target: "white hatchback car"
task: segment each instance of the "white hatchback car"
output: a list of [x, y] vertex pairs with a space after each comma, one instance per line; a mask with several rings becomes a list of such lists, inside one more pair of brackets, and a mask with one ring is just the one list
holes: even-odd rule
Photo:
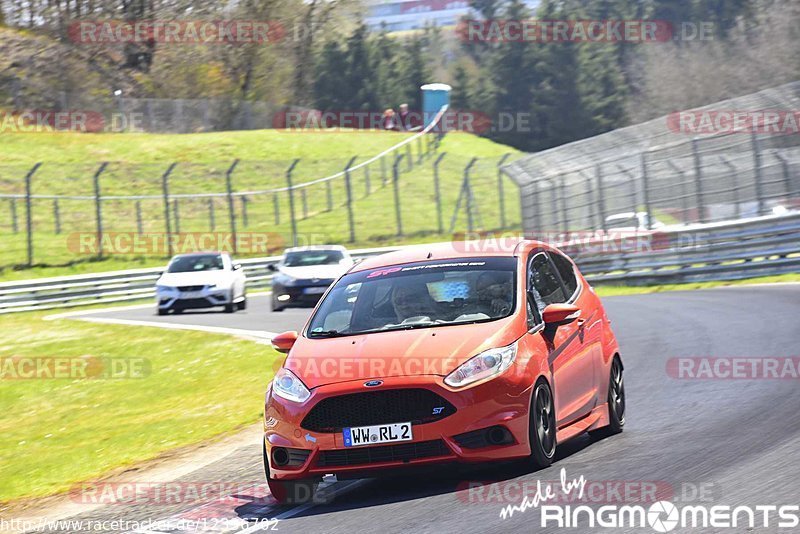
[[165, 315], [170, 311], [180, 314], [183, 310], [222, 306], [228, 314], [246, 308], [246, 277], [240, 264], [234, 262], [226, 252], [200, 252], [196, 253], [178, 255], [172, 258], [169, 264], [156, 283], [157, 315]]

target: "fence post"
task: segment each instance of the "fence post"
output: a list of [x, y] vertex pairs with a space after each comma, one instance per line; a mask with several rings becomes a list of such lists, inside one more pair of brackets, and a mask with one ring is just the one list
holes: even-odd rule
[[464, 170], [464, 191], [466, 196], [468, 223], [468, 231], [471, 235], [474, 231], [473, 196], [470, 181], [470, 172], [473, 165], [477, 162], [478, 158], [473, 158]]
[[441, 234], [444, 232], [443, 224], [442, 203], [440, 188], [439, 165], [442, 160], [446, 155], [446, 152], [442, 152], [434, 162], [433, 166], [434, 180], [434, 189], [437, 214], [438, 233]]
[[535, 188], [535, 203], [536, 201], [535, 209], [536, 231], [541, 232], [542, 230], [542, 222], [541, 199], [541, 180], [537, 180], [534, 182]]
[[225, 176], [227, 197], [229, 212], [230, 227], [232, 240], [233, 252], [238, 253], [237, 233], [236, 224], [236, 218], [235, 205], [233, 196], [232, 175], [239, 162], [239, 159], [235, 159], [231, 165], [227, 170]]
[[93, 178], [94, 188], [95, 207], [96, 225], [96, 231], [98, 246], [98, 257], [103, 258], [103, 225], [100, 183], [99, 179], [101, 174], [103, 173], [108, 165], [108, 162], [103, 162], [95, 173]]
[[502, 166], [511, 155], [509, 152], [501, 157], [497, 164], [497, 183], [499, 199], [500, 219], [501, 224], [500, 228], [502, 229], [506, 228], [505, 204], [503, 180], [503, 173], [501, 170]]
[[180, 228], [180, 223], [179, 202], [179, 198], [175, 198], [172, 203], [173, 214], [175, 225], [175, 233], [179, 235], [181, 231]]
[[566, 236], [569, 232], [569, 228], [568, 209], [566, 195], [566, 180], [567, 178], [565, 174], [559, 174], [559, 201], [563, 217], [559, 218], [562, 224], [562, 230]]
[[214, 202], [213, 198], [209, 198], [208, 201], [209, 218], [209, 222], [210, 230], [213, 231], [215, 230], [215, 219]]
[[606, 227], [606, 209], [605, 202], [604, 183], [602, 169], [599, 163], [595, 168], [595, 173], [598, 192], [597, 198], [598, 202], [598, 209], [600, 220], [600, 227], [605, 233]]
[[784, 185], [785, 192], [788, 198], [791, 196], [793, 192], [789, 167], [789, 163], [787, 159], [782, 155], [778, 153], [774, 153], [775, 157], [780, 161], [782, 170], [782, 177]]
[[757, 204], [757, 215], [762, 215], [764, 211], [763, 172], [762, 174], [761, 157], [760, 144], [755, 130], [753, 130], [751, 134], [751, 139], [754, 162], [755, 184], [755, 188]]
[[739, 219], [741, 218], [741, 208], [740, 187], [738, 174], [736, 166], [729, 159], [723, 155], [721, 155], [720, 158], [725, 166], [728, 168], [734, 181], [734, 189], [736, 208], [735, 207], [736, 218]]
[[141, 209], [141, 201], [137, 200], [135, 204], [136, 219], [137, 227], [137, 232], [140, 236], [143, 232], [142, 212]]
[[386, 166], [385, 155], [381, 155], [380, 160], [381, 174], [382, 182], [383, 186], [386, 186], [387, 182], [387, 177]]
[[351, 243], [355, 242], [355, 232], [352, 202], [352, 190], [350, 176], [350, 168], [358, 156], [355, 156], [350, 159], [345, 168], [344, 173], [346, 190], [347, 208], [349, 228], [349, 242]]
[[31, 191], [32, 187], [32, 178], [34, 174], [43, 163], [38, 162], [29, 170], [25, 177], [26, 213], [26, 228], [27, 250], [27, 266], [33, 266], [33, 261], [32, 210], [32, 195]]
[[273, 193], [273, 206], [275, 221], [275, 225], [280, 225], [280, 205], [279, 200], [278, 193]]
[[332, 187], [331, 180], [327, 180], [325, 183], [326, 187], [326, 211], [332, 211], [333, 207], [333, 192]]
[[289, 199], [289, 205], [292, 240], [293, 246], [297, 246], [297, 224], [294, 203], [294, 190], [292, 182], [292, 174], [294, 169], [301, 159], [297, 158], [290, 165], [286, 172], [286, 176]]
[[641, 157], [641, 168], [642, 178], [643, 198], [647, 220], [647, 224], [646, 228], [649, 230], [652, 229], [652, 217], [650, 201], [649, 180], [647, 169], [647, 165], [646, 152], [642, 152]]
[[413, 161], [411, 147], [410, 143], [406, 145], [406, 153], [407, 171], [411, 171], [413, 167]]
[[399, 188], [399, 165], [404, 156], [403, 154], [398, 154], [395, 158], [393, 165], [393, 191], [394, 195], [395, 211], [397, 230], [397, 236], [403, 236], [402, 218]]
[[694, 166], [695, 182], [695, 190], [698, 213], [698, 222], [702, 223], [705, 219], [704, 212], [704, 204], [701, 167], [701, 162], [698, 145], [699, 139], [696, 137], [692, 139], [692, 149]]
[[241, 196], [242, 212], [242, 227], [246, 229], [249, 225], [248, 212], [247, 207], [249, 200], [246, 196]]
[[12, 229], [13, 233], [16, 234], [19, 232], [18, 222], [17, 209], [16, 198], [10, 198], [10, 206]]
[[60, 213], [58, 200], [56, 197], [53, 201], [53, 207], [54, 225], [55, 233], [60, 235], [61, 231]]
[[162, 190], [166, 231], [166, 237], [169, 255], [173, 256], [173, 244], [171, 238], [171, 224], [169, 204], [169, 176], [177, 165], [177, 162], [173, 162], [168, 168], [162, 176]]
[[418, 155], [417, 164], [422, 163], [423, 159], [422, 139], [421, 135], [420, 137], [417, 137], [417, 145]]
[[307, 192], [307, 188], [301, 188], [300, 192], [301, 194], [302, 213], [303, 219], [308, 218], [308, 209]]
[[370, 174], [369, 165], [365, 165], [364, 170], [365, 185], [366, 195], [364, 196], [369, 196], [371, 193], [371, 187]]

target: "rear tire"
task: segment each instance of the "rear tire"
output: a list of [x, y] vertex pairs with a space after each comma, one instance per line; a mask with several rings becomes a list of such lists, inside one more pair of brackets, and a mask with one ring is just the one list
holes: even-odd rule
[[536, 382], [532, 396], [529, 418], [529, 441], [532, 452], [527, 460], [527, 467], [534, 469], [541, 469], [550, 466], [555, 455], [556, 445], [556, 420], [552, 392], [548, 384], [543, 378]]
[[262, 457], [266, 479], [272, 495], [280, 504], [302, 504], [313, 500], [318, 485], [317, 481], [308, 479], [294, 480], [278, 480], [270, 478], [270, 473], [269, 464], [266, 453], [266, 447], [262, 440]]
[[606, 426], [595, 430], [589, 431], [590, 436], [594, 438], [602, 438], [622, 432], [625, 424], [625, 393], [623, 375], [623, 367], [619, 357], [615, 356], [611, 365], [607, 398], [608, 414], [610, 423]]

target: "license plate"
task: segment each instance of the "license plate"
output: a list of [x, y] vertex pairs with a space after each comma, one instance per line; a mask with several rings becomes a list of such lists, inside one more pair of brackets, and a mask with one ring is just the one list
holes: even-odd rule
[[321, 294], [325, 292], [327, 288], [325, 287], [310, 287], [304, 289], [304, 293], [307, 294]]
[[346, 447], [352, 447], [402, 441], [410, 441], [413, 439], [411, 422], [399, 423], [369, 426], [345, 428], [343, 430], [344, 443]]

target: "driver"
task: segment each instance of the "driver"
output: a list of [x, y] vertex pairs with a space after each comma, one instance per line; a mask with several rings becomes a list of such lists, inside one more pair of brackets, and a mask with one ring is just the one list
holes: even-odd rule
[[476, 289], [479, 305], [489, 316], [497, 316], [510, 313], [513, 289], [510, 276], [506, 273], [487, 271], [480, 274], [476, 282]]
[[400, 285], [396, 285], [393, 290], [391, 301], [398, 321], [401, 322], [412, 317], [425, 316], [435, 319], [437, 306], [435, 301], [431, 297], [425, 283], [416, 283], [404, 284], [399, 281]]

